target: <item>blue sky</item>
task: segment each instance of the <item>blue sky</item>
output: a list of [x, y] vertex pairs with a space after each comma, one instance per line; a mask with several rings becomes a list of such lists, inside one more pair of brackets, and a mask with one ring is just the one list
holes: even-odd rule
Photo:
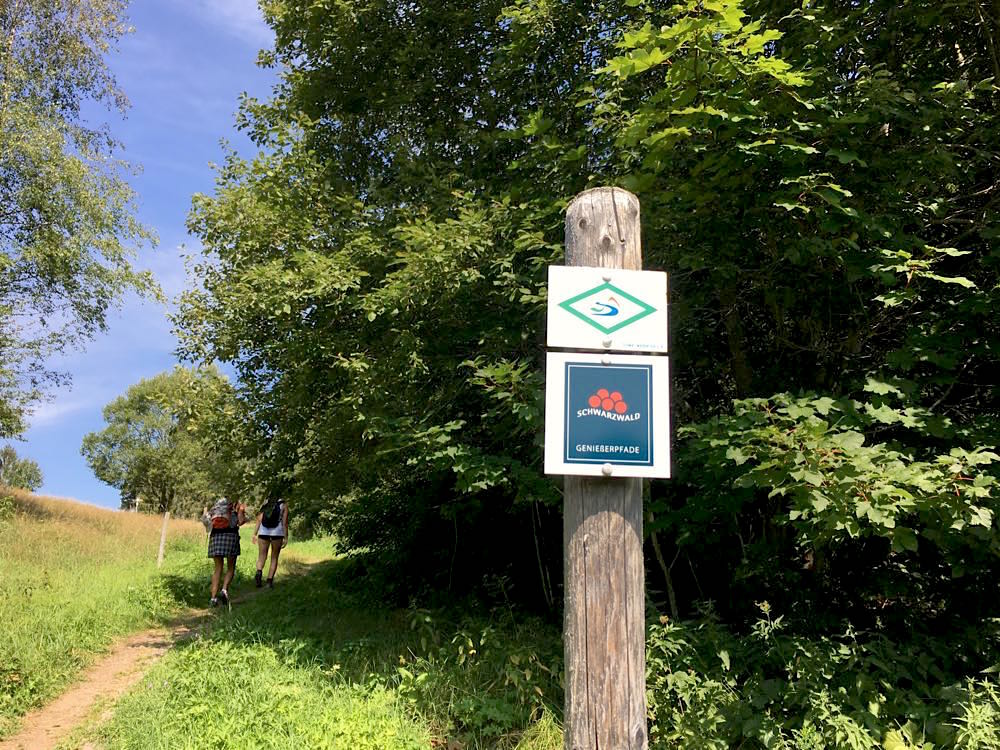
[[[252, 153], [251, 143], [232, 125], [241, 91], [264, 98], [277, 76], [254, 65], [258, 49], [271, 46], [273, 36], [261, 17], [255, 0], [133, 0], [130, 15], [135, 32], [125, 38], [108, 62], [132, 104], [125, 118], [96, 108], [89, 117], [107, 122], [126, 148], [120, 156], [144, 169], [131, 183], [138, 194], [140, 219], [160, 237], [156, 249], [144, 252], [136, 265], [152, 270], [168, 297], [173, 299], [186, 285], [183, 256], [198, 250], [197, 239], [187, 236], [184, 223], [194, 192], [212, 192], [214, 179], [211, 163], [221, 162], [223, 138], [244, 154]], [[103, 428], [102, 408], [132, 384], [176, 365], [175, 344], [167, 317], [168, 306], [131, 297], [109, 316], [109, 329], [80, 352], [71, 352], [52, 361], [53, 368], [71, 373], [73, 384], [52, 394], [52, 400], [37, 407], [24, 441], [12, 443], [19, 454], [39, 462], [45, 479], [40, 492], [116, 508], [120, 505], [118, 491], [95, 478], [79, 452], [84, 434]]]

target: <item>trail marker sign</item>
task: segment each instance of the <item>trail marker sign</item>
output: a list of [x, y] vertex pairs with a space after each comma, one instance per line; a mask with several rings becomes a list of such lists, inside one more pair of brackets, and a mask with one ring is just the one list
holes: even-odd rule
[[670, 477], [669, 422], [669, 361], [667, 357], [578, 353], [551, 353], [547, 353], [544, 471], [548, 474], [630, 477]]
[[668, 349], [667, 290], [667, 274], [662, 272], [571, 266], [548, 266], [547, 346], [561, 348], [666, 353]]

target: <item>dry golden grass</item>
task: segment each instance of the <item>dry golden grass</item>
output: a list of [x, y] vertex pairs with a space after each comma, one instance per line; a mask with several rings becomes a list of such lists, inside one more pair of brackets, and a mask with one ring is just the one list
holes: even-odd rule
[[[75, 553], [84, 556], [97, 558], [110, 555], [116, 558], [155, 555], [159, 544], [163, 516], [109, 510], [70, 499], [35, 495], [26, 491], [0, 486], [0, 495], [13, 497], [15, 510], [21, 520], [17, 525], [18, 533], [11, 541], [31, 558], [48, 549], [59, 556], [71, 556]], [[195, 521], [171, 518], [168, 525], [168, 541], [186, 539], [200, 543], [204, 536], [203, 526]], [[20, 557], [13, 549], [4, 550], [5, 544], [0, 543], [0, 551], [11, 553], [14, 558]]]

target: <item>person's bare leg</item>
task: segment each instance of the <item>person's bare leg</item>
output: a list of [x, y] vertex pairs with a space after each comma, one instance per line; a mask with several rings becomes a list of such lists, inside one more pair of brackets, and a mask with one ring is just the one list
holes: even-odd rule
[[213, 557], [214, 569], [211, 581], [211, 598], [215, 599], [218, 593], [220, 580], [223, 567], [223, 557]]
[[270, 540], [261, 538], [258, 537], [258, 542], [257, 542], [259, 551], [256, 566], [257, 571], [262, 571], [266, 563]]
[[278, 565], [279, 556], [282, 546], [283, 540], [279, 538], [270, 541], [271, 560], [268, 577], [268, 581], [273, 581]]
[[228, 595], [228, 588], [235, 574], [236, 556], [231, 556], [227, 558], [227, 568], [222, 588]]

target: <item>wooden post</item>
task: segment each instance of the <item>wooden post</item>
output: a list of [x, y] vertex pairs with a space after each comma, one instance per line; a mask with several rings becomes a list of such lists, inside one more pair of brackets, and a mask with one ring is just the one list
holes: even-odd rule
[[170, 513], [169, 511], [165, 511], [164, 513], [157, 562], [157, 567], [161, 567], [163, 562], [167, 535], [168, 524]]
[[[566, 476], [564, 487], [564, 538], [566, 711], [564, 745], [567, 750], [644, 750], [648, 747], [645, 694], [645, 606], [642, 517], [642, 480], [638, 478], [602, 478]], [[639, 203], [635, 195], [617, 188], [597, 188], [580, 193], [567, 208], [565, 231], [566, 265], [641, 270]]]

